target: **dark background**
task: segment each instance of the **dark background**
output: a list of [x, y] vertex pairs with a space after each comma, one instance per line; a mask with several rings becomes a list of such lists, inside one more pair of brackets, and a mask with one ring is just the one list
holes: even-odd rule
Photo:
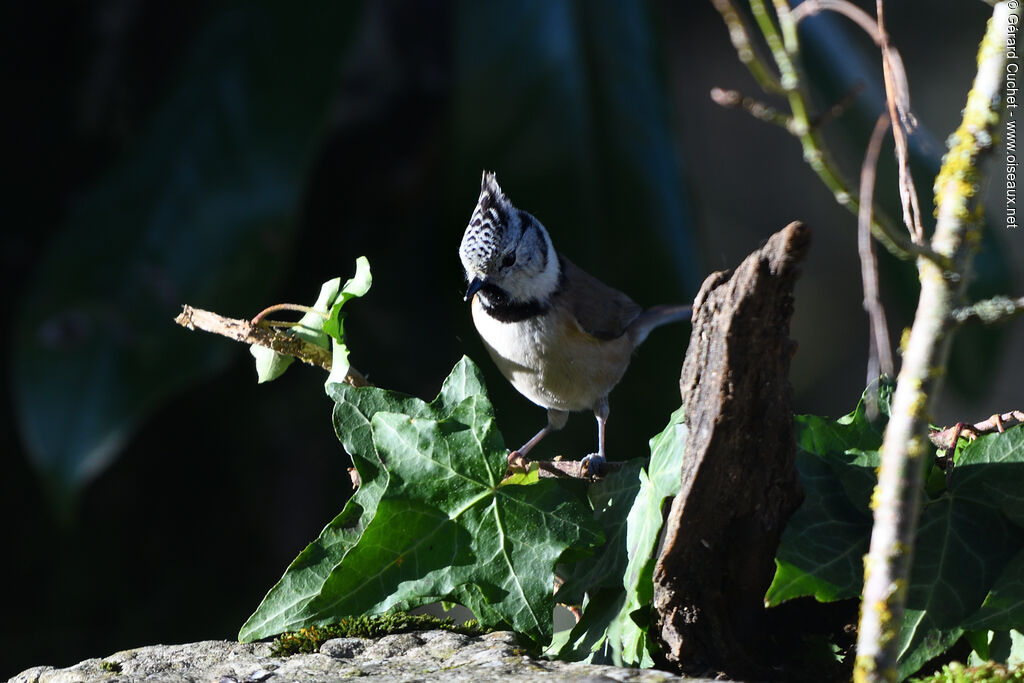
[[[313, 3], [294, 8], [275, 2], [157, 4], [136, 0], [107, 0], [54, 6], [9, 2], [1, 23], [8, 95], [6, 217], [0, 243], [3, 321], [0, 420], [4, 458], [0, 485], [6, 594], [0, 614], [0, 676], [38, 664], [64, 665], [145, 644], [231, 637], [295, 555], [342, 506], [350, 492], [347, 458], [334, 437], [321, 371], [297, 366], [275, 383], [258, 387], [247, 350], [229, 341], [179, 329], [170, 321], [184, 303], [243, 318], [276, 301], [312, 302], [323, 280], [352, 275], [356, 256], [368, 256], [376, 282], [367, 298], [349, 303], [346, 324], [353, 363], [378, 385], [432, 398], [459, 355], [468, 354], [483, 367], [507, 442], [517, 446], [543, 424], [544, 412], [525, 401], [494, 370], [471, 326], [456, 249], [478, 193], [480, 170], [494, 170], [512, 200], [544, 221], [560, 251], [645, 305], [689, 300], [709, 271], [730, 267], [791, 219], [804, 220], [815, 238], [797, 293], [792, 381], [798, 411], [837, 415], [851, 409], [864, 385], [867, 341], [854, 223], [802, 161], [798, 142], [778, 128], [712, 104], [707, 93], [715, 84], [762, 96], [739, 63], [711, 3], [540, 1], [529, 3], [421, 2]], [[981, 2], [890, 3], [887, 25], [905, 60], [921, 132], [915, 139], [918, 186], [927, 213], [941, 141], [957, 126], [989, 8]], [[858, 78], [869, 79], [855, 106], [825, 130], [849, 177], [855, 177], [868, 131], [879, 110], [879, 61], [870, 43], [841, 20], [812, 19], [801, 30], [807, 67], [821, 104], [836, 103]], [[996, 332], [971, 328], [959, 340], [935, 422], [974, 421], [1021, 405], [1022, 324]], [[678, 403], [677, 381], [689, 328], [681, 325], [652, 334], [612, 398], [610, 457], [637, 457]], [[994, 227], [978, 265], [980, 287], [990, 293], [1020, 293], [1021, 237], [1003, 229], [998, 171], [987, 208]], [[894, 340], [911, 319], [916, 292], [913, 268], [883, 255], [882, 278]], [[593, 417], [583, 414], [542, 446], [545, 455], [583, 456], [594, 446]], [[883, 151], [882, 200], [894, 216], [890, 143]]]

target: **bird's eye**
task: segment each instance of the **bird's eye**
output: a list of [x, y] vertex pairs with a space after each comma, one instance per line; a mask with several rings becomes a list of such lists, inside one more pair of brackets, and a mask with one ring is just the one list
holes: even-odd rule
[[515, 264], [516, 260], [516, 252], [512, 251], [507, 255], [504, 258], [501, 264], [502, 268], [509, 268]]

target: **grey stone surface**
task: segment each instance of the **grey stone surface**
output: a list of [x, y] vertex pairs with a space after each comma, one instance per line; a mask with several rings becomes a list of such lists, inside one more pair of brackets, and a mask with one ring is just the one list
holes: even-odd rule
[[147, 681], [199, 681], [217, 683], [283, 683], [287, 681], [335, 682], [356, 679], [403, 682], [444, 680], [483, 683], [494, 681], [627, 681], [643, 683], [666, 681], [689, 681], [697, 683], [708, 679], [687, 679], [656, 671], [547, 661], [526, 656], [510, 632], [496, 632], [476, 638], [440, 630], [384, 636], [378, 639], [342, 638], [326, 641], [317, 653], [272, 657], [270, 643], [243, 644], [226, 641], [208, 641], [179, 645], [156, 645], [118, 652], [101, 659], [89, 659], [62, 670], [49, 666], [36, 666], [9, 679], [11, 683], [73, 683]]

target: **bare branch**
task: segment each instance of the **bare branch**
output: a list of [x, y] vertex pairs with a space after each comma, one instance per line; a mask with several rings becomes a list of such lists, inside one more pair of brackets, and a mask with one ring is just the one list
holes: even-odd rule
[[[779, 83], [790, 107], [791, 116], [782, 115], [766, 105], [752, 101], [745, 107], [744, 97], [724, 91], [715, 91], [723, 97], [715, 100], [725, 106], [740, 106], [758, 117], [786, 127], [801, 143], [804, 159], [830, 191], [840, 205], [856, 215], [860, 209], [851, 185], [843, 176], [820, 137], [821, 119], [812, 119], [809, 112], [811, 98], [802, 79], [795, 60], [799, 55], [796, 18], [801, 16], [799, 8], [791, 10], [784, 0], [773, 0], [778, 26], [770, 15], [764, 0], [750, 0], [751, 11], [780, 73]], [[908, 236], [887, 215], [877, 214], [871, 225], [872, 233], [892, 254], [902, 259], [922, 257], [932, 261], [944, 268], [952, 267], [948, 260], [929, 246]], [[735, 9], [729, 0], [711, 0], [722, 15], [732, 34], [739, 19]], [[738, 45], [734, 42], [738, 52], [742, 49], [747, 50], [739, 56], [749, 68], [752, 51], [744, 26], [744, 43]], [[762, 71], [768, 68], [761, 64]]]
[[996, 432], [1001, 433], [1008, 427], [1024, 422], [1024, 411], [1014, 410], [1005, 413], [994, 415], [987, 419], [971, 425], [961, 423], [942, 429], [931, 430], [929, 434], [930, 441], [937, 447], [943, 449], [949, 449], [955, 447], [955, 436], [964, 436], [972, 440], [983, 434]]
[[914, 242], [920, 244], [924, 243], [924, 233], [917, 193], [909, 166], [909, 156], [907, 142], [907, 133], [916, 129], [916, 120], [910, 110], [909, 88], [902, 60], [898, 52], [892, 45], [884, 26], [883, 0], [876, 0], [878, 28], [881, 40], [883, 72], [890, 118], [894, 122], [892, 126], [899, 174], [899, 186], [905, 224]]
[[735, 90], [728, 90], [716, 87], [711, 90], [711, 99], [717, 104], [725, 108], [740, 108], [745, 110], [757, 119], [777, 125], [792, 132], [792, 118], [785, 115], [775, 108], [751, 97], [743, 95]]
[[904, 221], [915, 244], [924, 244], [924, 233], [917, 193], [909, 167], [906, 136], [916, 128], [916, 119], [911, 111], [908, 83], [900, 54], [893, 45], [884, 27], [883, 1], [876, 0], [877, 20], [847, 0], [806, 0], [792, 10], [791, 16], [795, 22], [823, 11], [830, 11], [843, 15], [856, 23], [881, 49], [887, 104], [891, 121], [898, 121], [893, 129], [899, 173], [899, 184]]
[[812, 16], [824, 11], [831, 11], [845, 16], [854, 22], [871, 37], [874, 42], [881, 46], [882, 40], [878, 24], [868, 13], [847, 0], [805, 0], [792, 10], [792, 17], [794, 22], [798, 23], [808, 16]]
[[[859, 212], [858, 217], [858, 250], [860, 259], [864, 294], [863, 305], [868, 316], [871, 333], [871, 339], [867, 380], [869, 384], [878, 378], [879, 374], [894, 375], [894, 364], [885, 311], [880, 299], [877, 264], [870, 232], [877, 165], [883, 139], [890, 124], [888, 113], [883, 113], [877, 120], [868, 145], [861, 171]], [[878, 408], [873, 401], [869, 403], [869, 409], [873, 414]]]
[[783, 89], [777, 77], [757, 53], [752, 43], [746, 26], [731, 0], [712, 0], [712, 4], [721, 15], [728, 29], [730, 38], [740, 60], [744, 64], [761, 87], [767, 92], [782, 93]]

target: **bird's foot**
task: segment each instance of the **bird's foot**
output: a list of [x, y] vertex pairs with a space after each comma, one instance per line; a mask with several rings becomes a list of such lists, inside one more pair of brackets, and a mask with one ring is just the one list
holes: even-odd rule
[[582, 475], [586, 477], [593, 477], [599, 474], [602, 467], [606, 462], [606, 458], [601, 453], [592, 453], [581, 459]]
[[523, 455], [521, 455], [519, 450], [509, 452], [507, 459], [508, 467], [512, 470], [521, 470], [525, 471], [529, 469], [530, 463]]

